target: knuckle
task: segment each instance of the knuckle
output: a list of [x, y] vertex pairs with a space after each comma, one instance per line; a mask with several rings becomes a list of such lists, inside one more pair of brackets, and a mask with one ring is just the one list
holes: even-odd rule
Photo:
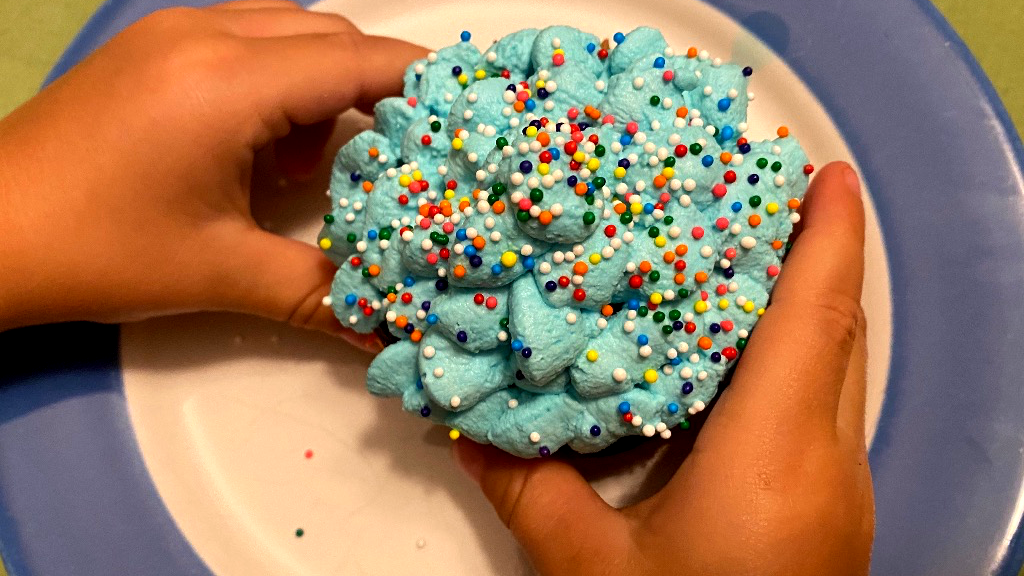
[[852, 344], [858, 334], [866, 329], [866, 321], [863, 309], [859, 301], [845, 295], [834, 293], [825, 294], [815, 293], [804, 301], [805, 313], [812, 316], [819, 322], [830, 328], [829, 332], [837, 336], [842, 344]]

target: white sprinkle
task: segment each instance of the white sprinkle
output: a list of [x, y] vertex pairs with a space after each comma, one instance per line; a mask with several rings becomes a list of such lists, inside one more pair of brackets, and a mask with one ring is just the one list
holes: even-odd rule
[[323, 306], [330, 306], [333, 304], [333, 300], [331, 296], [329, 295], [328, 295], [323, 297], [321, 302]]
[[[436, 349], [432, 346], [428, 346], [423, 347], [422, 353], [423, 357], [429, 359], [435, 357]], [[393, 312], [389, 312], [390, 315]]]
[[518, 400], [513, 398], [508, 400], [507, 404], [510, 409], [515, 409], [519, 404]]
[[529, 438], [532, 443], [536, 443], [540, 441], [540, 434], [535, 431], [530, 433]]
[[443, 377], [444, 373], [444, 369], [441, 367], [435, 367], [433, 371], [433, 376], [437, 378]]
[[644, 78], [640, 76], [638, 76], [634, 78], [633, 83], [633, 87], [638, 90], [642, 88], [644, 85]]
[[620, 367], [613, 370], [612, 375], [613, 379], [618, 382], [624, 382], [628, 376], [625, 369]]
[[746, 249], [753, 249], [757, 245], [757, 241], [754, 237], [750, 236], [744, 236], [740, 241], [741, 246]]
[[577, 321], [577, 316], [574, 312], [569, 312], [566, 316], [566, 322], [570, 324], [575, 324]]
[[453, 396], [450, 400], [450, 404], [453, 408], [457, 408], [461, 403], [461, 398], [458, 396]]
[[645, 424], [641, 430], [643, 435], [647, 437], [651, 437], [655, 435], [656, 430], [655, 427], [650, 424]]

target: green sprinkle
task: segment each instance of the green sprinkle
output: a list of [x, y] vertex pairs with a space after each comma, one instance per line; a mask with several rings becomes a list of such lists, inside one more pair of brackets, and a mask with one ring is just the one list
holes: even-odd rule
[[504, 194], [507, 190], [506, 186], [502, 182], [497, 182], [491, 188], [494, 193], [499, 195]]
[[640, 306], [637, 311], [638, 316], [642, 317], [646, 317], [649, 311], [647, 307], [645, 306]]
[[596, 190], [604, 187], [606, 183], [606, 179], [602, 177], [598, 176], [593, 179], [593, 184]]
[[325, 223], [330, 224], [334, 223], [335, 222], [335, 218], [332, 214], [328, 214], [323, 217]]
[[603, 157], [604, 156], [606, 152], [606, 148], [602, 145], [601, 146], [600, 144], [595, 147], [594, 152], [595, 156], [599, 157]]
[[653, 94], [650, 98], [650, 103], [652, 106], [656, 106], [660, 104], [661, 100], [659, 96]]
[[619, 219], [621, 223], [625, 225], [630, 223], [632, 220], [632, 214], [628, 212], [624, 212], [626, 213], [621, 214]]
[[509, 318], [507, 317], [503, 317], [499, 322], [499, 326], [503, 329], [507, 329], [509, 325]]
[[759, 206], [761, 204], [761, 200], [760, 196], [755, 195], [750, 198], [749, 201], [750, 206], [755, 208]]
[[354, 233], [348, 233], [346, 237], [347, 242], [351, 243], [355, 243], [357, 240], [357, 235]]
[[664, 321], [666, 316], [664, 312], [660, 311], [656, 311], [652, 316], [652, 318], [655, 322], [660, 323]]
[[585, 200], [586, 204], [591, 206], [594, 205], [595, 201], [595, 197], [593, 194], [589, 194], [584, 197], [584, 202]]
[[521, 222], [527, 222], [530, 218], [529, 211], [525, 210], [518, 210], [516, 216], [517, 220]]
[[766, 158], [762, 157], [762, 158], [757, 159], [756, 164], [759, 169], [763, 169], [767, 167], [768, 165], [768, 161]]
[[779, 172], [782, 168], [783, 166], [781, 162], [777, 161], [771, 165], [771, 170], [774, 172]]
[[497, 202], [500, 198], [500, 195], [491, 193], [493, 194], [488, 194], [487, 200], [488, 204], [492, 205]]
[[295, 532], [295, 536], [299, 538], [303, 537], [305, 533], [304, 529], [300, 528], [297, 528]]
[[663, 219], [664, 224], [667, 225], [671, 225], [674, 221], [674, 217], [670, 216], [665, 216]]
[[676, 309], [671, 311], [670, 311], [668, 316], [672, 321], [678, 320], [681, 318], [681, 314], [680, 310]]
[[667, 167], [674, 167], [676, 163], [676, 160], [674, 156], [667, 156], [664, 161], [664, 165]]
[[680, 298], [686, 298], [690, 295], [690, 291], [687, 289], [683, 288], [678, 291], [678, 294]]
[[588, 226], [593, 224], [596, 220], [596, 215], [592, 212], [589, 211], [584, 213], [582, 219], [584, 224]]
[[432, 132], [436, 133], [440, 131], [442, 127], [442, 126], [440, 122], [435, 120], [430, 125]]
[[661, 330], [665, 335], [669, 335], [673, 332], [673, 328], [670, 324], [666, 324], [661, 326]]
[[501, 149], [508, 145], [508, 141], [507, 139], [503, 137], [499, 137], [496, 141], [496, 148]]
[[696, 155], [696, 154], [700, 154], [703, 149], [703, 147], [698, 143], [694, 143], [689, 146], [690, 153]]
[[736, 347], [741, 350], [744, 349], [747, 344], [747, 339], [741, 338], [737, 340]]
[[684, 430], [688, 430], [691, 426], [689, 422], [690, 421], [684, 420], [680, 422], [679, 426]]
[[537, 203], [542, 201], [544, 196], [543, 191], [538, 188], [533, 188], [530, 193], [530, 198], [533, 203]]
[[379, 231], [379, 238], [385, 240], [390, 240], [392, 234], [392, 230], [389, 226], [384, 228]]
[[651, 238], [656, 238], [660, 235], [660, 231], [657, 226], [652, 226], [652, 227], [648, 229], [648, 236]]
[[656, 270], [652, 270], [649, 274], [649, 278], [651, 282], [657, 282], [660, 278], [660, 272]]

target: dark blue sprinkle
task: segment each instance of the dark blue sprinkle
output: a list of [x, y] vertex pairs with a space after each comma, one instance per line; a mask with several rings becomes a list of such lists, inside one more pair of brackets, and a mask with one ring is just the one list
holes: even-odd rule
[[404, 331], [408, 334], [412, 334], [415, 330], [415, 328], [413, 324], [410, 323], [405, 325]]
[[577, 184], [578, 180], [577, 176], [573, 175], [570, 175], [566, 180], [568, 186], [573, 187]]
[[361, 177], [359, 173], [353, 171], [350, 175], [350, 180], [354, 182], [355, 182], [359, 181]]
[[471, 266], [475, 268], [480, 267], [483, 262], [483, 258], [475, 254], [470, 257], [469, 261]]
[[457, 332], [456, 336], [458, 341], [464, 343], [468, 340], [468, 336], [466, 332], [461, 330]]
[[421, 308], [425, 311], [429, 311], [431, 306], [431, 302], [429, 301], [423, 301], [421, 304]]
[[717, 334], [721, 331], [721, 327], [720, 324], [714, 322], [709, 325], [709, 329], [713, 334]]
[[462, 72], [462, 68], [459, 66], [454, 66], [452, 69], [452, 75], [457, 77], [458, 76], [463, 73]]
[[710, 358], [711, 362], [715, 363], [719, 363], [721, 360], [721, 354], [718, 352], [712, 352], [710, 356]]
[[435, 282], [435, 286], [436, 290], [441, 291], [445, 291], [448, 287], [448, 281], [444, 278], [440, 278]]
[[752, 185], [756, 185], [759, 181], [759, 176], [756, 174], [750, 174], [748, 177], [748, 182]]
[[421, 378], [417, 378], [416, 384], [416, 388], [420, 390], [424, 389], [423, 388], [423, 383]]
[[524, 374], [521, 370], [517, 370], [515, 374], [515, 378], [518, 380], [522, 380], [526, 378]]
[[522, 357], [525, 358], [530, 358], [532, 355], [532, 349], [528, 347], [524, 347], [521, 352]]
[[692, 383], [688, 381], [684, 383], [681, 390], [683, 394], [689, 394], [693, 391], [694, 387]]
[[748, 143], [744, 144], [743, 144], [738, 147], [739, 151], [744, 154], [749, 154], [751, 150], [751, 145]]
[[429, 417], [431, 413], [431, 410], [429, 406], [425, 405], [420, 409], [420, 415], [423, 417]]
[[601, 430], [600, 426], [596, 425], [592, 425], [590, 429], [590, 434], [595, 437], [600, 435], [601, 434]]
[[582, 130], [580, 131], [585, 130], [590, 127], [590, 124], [585, 122], [581, 122], [580, 124], [579, 122], [579, 129]]
[[628, 168], [630, 167], [630, 162], [627, 158], [623, 158], [619, 160], [617, 164], [619, 167]]
[[745, 77], [749, 77], [753, 74], [753, 70], [751, 67], [747, 66], [742, 69], [742, 73]]
[[683, 329], [685, 325], [681, 320], [677, 320], [673, 322], [672, 326], [674, 331], [678, 331]]
[[520, 171], [526, 174], [532, 171], [534, 165], [528, 160], [523, 160], [519, 165]]
[[546, 446], [541, 446], [538, 452], [541, 457], [546, 457], [550, 456], [551, 452], [549, 448]]
[[726, 279], [730, 279], [734, 277], [735, 272], [732, 267], [730, 267], [723, 270], [723, 275], [724, 275]]
[[545, 99], [549, 96], [549, 92], [544, 88], [539, 88], [537, 91], [537, 97], [541, 99]]
[[556, 290], [558, 286], [556, 282], [551, 280], [550, 280], [545, 283], [545, 289], [550, 292], [552, 292]]

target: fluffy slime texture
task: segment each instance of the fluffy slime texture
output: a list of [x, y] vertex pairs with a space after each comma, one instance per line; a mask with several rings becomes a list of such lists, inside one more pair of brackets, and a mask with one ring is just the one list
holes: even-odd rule
[[608, 42], [568, 26], [521, 30], [499, 40], [481, 54], [464, 32], [461, 41], [409, 66], [403, 95], [377, 103], [375, 128], [358, 135], [336, 155], [330, 191], [333, 206], [318, 244], [340, 266], [328, 300], [340, 321], [361, 333], [383, 326], [398, 340], [378, 355], [368, 371], [368, 388], [376, 395], [401, 397], [405, 410], [448, 426], [473, 439], [524, 457], [547, 456], [566, 444], [578, 452], [595, 452], [626, 435], [668, 436], [711, 401], [724, 375], [737, 360], [768, 300], [812, 168], [796, 140], [780, 127], [776, 141], [747, 142], [748, 69], [720, 62], [695, 49], [677, 55], [657, 30], [642, 27]]

